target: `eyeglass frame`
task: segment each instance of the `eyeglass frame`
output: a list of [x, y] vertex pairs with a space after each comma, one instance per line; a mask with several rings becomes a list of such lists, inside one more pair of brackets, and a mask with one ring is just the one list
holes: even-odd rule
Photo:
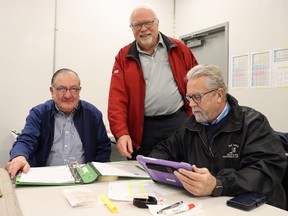
[[65, 95], [69, 90], [70, 94], [75, 95], [76, 95], [80, 92], [81, 88], [82, 87], [78, 87], [74, 86], [69, 88], [63, 86], [57, 87], [53, 86], [54, 89], [56, 89], [57, 93], [61, 95]]
[[[215, 89], [214, 89], [204, 93], [198, 93], [190, 95], [185, 95], [186, 101], [187, 99], [190, 103], [191, 99], [197, 104], [201, 103], [202, 101], [202, 97], [207, 94], [212, 93], [214, 91], [218, 90], [219, 88]], [[198, 99], [195, 99], [195, 96], [200, 98], [199, 99], [199, 101], [197, 101]]]
[[149, 29], [150, 28], [153, 26], [155, 21], [159, 19], [155, 18], [153, 20], [149, 21], [145, 21], [141, 23], [132, 24], [128, 25], [131, 26], [129, 27], [136, 31], [138, 31], [142, 29], [142, 28], [144, 24], [145, 28]]

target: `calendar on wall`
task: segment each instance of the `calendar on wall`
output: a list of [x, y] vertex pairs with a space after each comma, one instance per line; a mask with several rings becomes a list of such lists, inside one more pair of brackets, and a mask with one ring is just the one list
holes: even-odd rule
[[234, 56], [232, 56], [231, 69], [230, 80], [231, 78], [231, 88], [267, 88], [288, 87], [288, 48], [279, 48], [281, 49], [276, 49], [259, 52], [255, 52], [251, 53]]

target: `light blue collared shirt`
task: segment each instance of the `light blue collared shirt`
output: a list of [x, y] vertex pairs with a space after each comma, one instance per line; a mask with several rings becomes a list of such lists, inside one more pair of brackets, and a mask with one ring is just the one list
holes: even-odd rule
[[58, 111], [54, 116], [55, 120], [54, 135], [53, 145], [52, 145], [50, 154], [49, 154], [46, 165], [49, 166], [61, 165], [65, 165], [71, 157], [76, 159], [79, 164], [85, 162], [83, 145], [79, 135], [73, 121], [73, 117], [78, 106], [73, 110], [69, 116], [66, 116], [55, 104], [55, 106]]
[[[230, 104], [227, 102], [226, 103], [226, 104], [224, 108], [218, 117], [211, 123], [212, 125], [215, 124], [216, 124], [222, 120], [229, 112], [231, 108]], [[206, 123], [202, 123], [205, 125], [211, 125], [207, 123]]]

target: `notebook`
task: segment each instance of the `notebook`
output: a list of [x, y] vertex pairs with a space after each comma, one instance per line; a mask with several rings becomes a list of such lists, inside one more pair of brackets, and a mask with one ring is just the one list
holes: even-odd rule
[[179, 187], [183, 187], [182, 183], [179, 181], [177, 177], [173, 174], [174, 170], [179, 170], [177, 169], [181, 168], [192, 171], [192, 167], [189, 163], [171, 161], [160, 159], [153, 158], [149, 157], [146, 157], [142, 155], [138, 155], [136, 158], [137, 160], [149, 175], [154, 182], [170, 185]]

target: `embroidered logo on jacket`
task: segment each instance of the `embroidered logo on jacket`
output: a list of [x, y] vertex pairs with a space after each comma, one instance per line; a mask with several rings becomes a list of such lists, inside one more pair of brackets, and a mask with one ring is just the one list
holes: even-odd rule
[[229, 143], [228, 148], [230, 148], [230, 150], [227, 154], [222, 157], [224, 158], [238, 158], [239, 156], [238, 152], [239, 146], [238, 144], [230, 144]]

